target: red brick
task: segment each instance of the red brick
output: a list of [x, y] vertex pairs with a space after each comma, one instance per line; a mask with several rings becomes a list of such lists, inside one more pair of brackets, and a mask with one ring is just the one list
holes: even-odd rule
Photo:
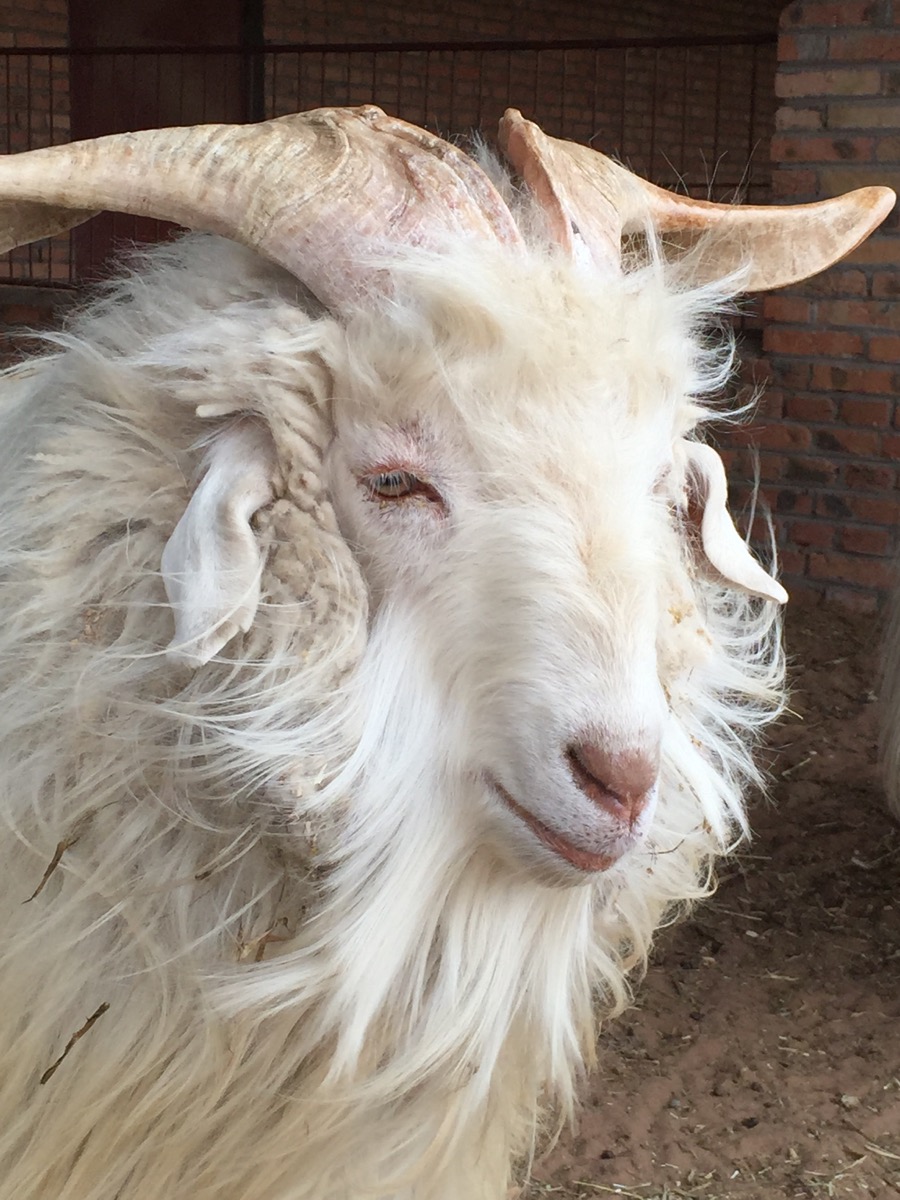
[[754, 426], [741, 424], [733, 426], [721, 435], [721, 439], [727, 442], [729, 446], [735, 449], [745, 448], [756, 444], [758, 428]]
[[803, 281], [800, 286], [804, 294], [809, 297], [865, 296], [867, 292], [867, 275], [859, 269], [851, 269], [838, 265], [825, 272]]
[[874, 62], [900, 62], [900, 33], [883, 29], [846, 32], [832, 35], [829, 44], [831, 61]]
[[816, 31], [806, 31], [795, 35], [789, 34], [782, 34], [778, 41], [778, 57], [779, 63], [825, 61], [828, 57], [828, 38], [824, 33]]
[[799, 4], [790, 4], [782, 13], [782, 23], [787, 27], [801, 25], [805, 28], [811, 28], [823, 26], [843, 28], [856, 25], [867, 25], [872, 22], [874, 6], [872, 0], [804, 0]]
[[870, 136], [851, 135], [835, 138], [810, 134], [781, 134], [774, 135], [771, 141], [771, 158], [773, 162], [800, 163], [844, 162], [848, 161], [871, 162], [875, 149], [875, 140]]
[[884, 428], [889, 427], [893, 405], [891, 401], [876, 399], [845, 398], [841, 401], [840, 410], [841, 420], [851, 425], [863, 425]]
[[900, 336], [894, 335], [871, 336], [868, 343], [869, 357], [876, 361], [896, 363], [900, 363]]
[[[900, 268], [900, 239], [888, 234], [877, 234], [862, 243], [847, 256], [845, 262], [865, 267], [893, 267]], [[854, 180], [847, 178], [840, 186], [830, 187], [823, 181], [823, 187], [827, 194], [836, 194], [874, 183], [900, 187], [900, 171], [893, 179], [893, 172], [883, 172], [877, 167], [874, 172], [860, 172], [860, 177]]]
[[810, 168], [794, 168], [778, 169], [774, 175], [772, 183], [774, 196], [780, 200], [789, 201], [815, 196], [819, 188], [819, 182], [817, 172]]
[[[760, 479], [764, 481], [781, 480], [785, 475], [788, 465], [788, 461], [784, 455], [766, 452], [761, 452], [759, 456], [759, 469]], [[752, 472], [752, 464], [749, 468]]]
[[796, 420], [820, 422], [833, 420], [837, 411], [837, 403], [833, 398], [823, 395], [792, 395], [787, 397], [785, 407], [787, 416]]
[[[776, 387], [765, 387], [756, 398], [756, 419], [768, 421], [779, 421], [785, 417], [784, 404], [785, 396], [783, 391]], [[744, 398], [749, 403], [755, 398], [751, 395]]]
[[845, 587], [825, 587], [825, 602], [829, 605], [834, 605], [855, 612], [865, 614], [876, 614], [879, 608], [877, 595], [869, 591], [860, 591]]
[[780, 358], [772, 363], [775, 377], [779, 383], [788, 391], [795, 389], [802, 390], [809, 388], [811, 373], [811, 367], [809, 363], [802, 360], [796, 360]]
[[857, 457], [871, 458], [878, 456], [881, 445], [881, 434], [876, 430], [848, 429], [837, 426], [815, 431], [814, 442], [817, 451], [852, 454]]
[[818, 364], [812, 366], [811, 385], [813, 389], [820, 388], [826, 391], [842, 391], [867, 394], [891, 394], [896, 391], [895, 373], [888, 369], [865, 366], [848, 367]]
[[883, 492], [894, 489], [897, 474], [893, 468], [885, 465], [876, 466], [861, 464], [847, 464], [842, 471], [843, 481], [848, 488], [874, 492]]
[[783, 576], [803, 576], [807, 568], [807, 556], [802, 551], [788, 547], [779, 547], [779, 567]]
[[821, 130], [824, 126], [825, 114], [822, 109], [781, 106], [776, 113], [776, 129], [781, 130]]
[[811, 515], [813, 511], [813, 496], [808, 492], [785, 488], [778, 491], [771, 503], [771, 507], [779, 514], [796, 516]]
[[854, 516], [848, 500], [853, 498], [853, 493], [837, 493], [832, 491], [825, 493], [818, 492], [815, 497], [815, 512], [817, 516], [825, 516], [833, 519], [837, 518], [842, 522]]
[[900, 275], [896, 271], [884, 272], [876, 271], [872, 277], [872, 296], [877, 297], [900, 297]]
[[842, 332], [826, 329], [807, 330], [782, 328], [768, 328], [765, 341], [767, 351], [776, 354], [785, 354], [810, 357], [855, 357], [861, 354], [863, 349], [863, 340], [859, 334]]
[[821, 300], [817, 306], [817, 318], [820, 323], [836, 326], [865, 326], [887, 328], [900, 328], [900, 305], [882, 300]]
[[818, 166], [818, 175], [821, 192], [826, 195], [837, 195], [856, 187], [871, 184], [893, 186], [900, 181], [900, 167], [882, 163], [845, 162], [845, 163], [823, 163]]
[[890, 530], [861, 526], [847, 526], [840, 530], [838, 542], [839, 548], [851, 553], [879, 555], [884, 556], [891, 552], [893, 539]]
[[836, 479], [838, 472], [838, 467], [835, 462], [827, 458], [807, 456], [795, 456], [786, 461], [785, 468], [781, 477], [787, 480], [808, 484], [832, 484]]
[[845, 95], [858, 96], [879, 95], [881, 91], [881, 74], [876, 67], [834, 67], [827, 70], [810, 70], [794, 72], [780, 71], [776, 77], [776, 96], [783, 97]]
[[802, 324], [808, 322], [810, 318], [810, 303], [806, 298], [790, 295], [776, 295], [767, 297], [764, 311], [766, 321]]
[[827, 111], [827, 127], [832, 130], [843, 129], [858, 129], [870, 134], [876, 129], [896, 129], [899, 124], [895, 100], [886, 96], [881, 98], [859, 102], [829, 103]]
[[811, 605], [815, 603], [823, 603], [826, 591], [826, 585], [819, 583], [815, 583], [803, 577], [799, 572], [782, 570], [781, 580], [788, 592], [790, 602], [802, 602], [807, 605]]
[[[889, 496], [872, 497], [851, 493], [847, 493], [839, 498], [847, 510], [848, 515], [857, 521], [890, 527], [900, 524], [900, 498]], [[821, 496], [817, 504], [820, 500], [824, 510], [827, 506], [827, 499]]]
[[832, 522], [812, 521], [790, 521], [787, 527], [787, 543], [793, 545], [812, 547], [819, 549], [828, 549], [833, 546], [835, 529]]
[[804, 425], [788, 423], [768, 424], [756, 428], [754, 442], [761, 448], [769, 450], [780, 450], [791, 451], [807, 449], [812, 445], [812, 434], [810, 429]]
[[882, 450], [883, 454], [888, 458], [895, 460], [900, 459], [900, 434], [883, 434]]
[[808, 557], [808, 571], [811, 579], [828, 580], [840, 583], [847, 583], [884, 590], [892, 585], [893, 579], [893, 566], [887, 559], [860, 557], [835, 551], [813, 552]]

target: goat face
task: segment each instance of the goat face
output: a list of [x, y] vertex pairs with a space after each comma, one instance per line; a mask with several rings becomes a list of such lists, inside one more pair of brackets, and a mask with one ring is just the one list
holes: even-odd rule
[[500, 461], [455, 421], [424, 412], [401, 424], [343, 422], [329, 459], [341, 525], [360, 556], [377, 605], [403, 610], [409, 628], [418, 632], [428, 674], [444, 702], [448, 742], [458, 770], [481, 779], [500, 843], [543, 867], [589, 872], [607, 867], [638, 838], [649, 817], [656, 788], [664, 705], [656, 667], [657, 579], [652, 550], [666, 533], [650, 470], [620, 471], [591, 453], [604, 434], [587, 403], [579, 421], [572, 412], [557, 446], [529, 446], [522, 412], [497, 416], [491, 439]]
[[[778, 587], [751, 559], [724, 512], [724, 495], [700, 494], [687, 469], [691, 453], [709, 449], [684, 440], [702, 412], [693, 397], [722, 373], [720, 359], [702, 352], [690, 326], [710, 298], [673, 296], [655, 267], [598, 283], [551, 256], [468, 255], [463, 247], [438, 265], [425, 253], [393, 268], [394, 299], [362, 308], [339, 323], [323, 318], [330, 397], [317, 401], [329, 424], [322, 474], [343, 535], [365, 577], [374, 624], [395, 621], [387, 652], [413, 651], [416, 676], [440, 719], [403, 730], [399, 742], [438, 763], [438, 779], [473, 808], [459, 822], [516, 865], [555, 882], [584, 882], [610, 866], [641, 839], [653, 819], [672, 689], [705, 645], [673, 651], [671, 609], [690, 604], [701, 544], [720, 574], [774, 598]], [[259, 593], [261, 561], [248, 518], [278, 494], [277, 450], [259, 421], [234, 423], [213, 450], [208, 469], [162, 559], [176, 618], [175, 652], [200, 663], [251, 622]], [[734, 540], [729, 557], [715, 552], [724, 532]], [[686, 535], [697, 510], [703, 515], [696, 539]]]
[[[677, 313], [667, 321], [658, 286], [609, 285], [603, 298], [571, 277], [522, 281], [521, 302], [503, 318], [500, 297], [456, 296], [449, 309], [411, 322], [406, 334], [363, 320], [348, 330], [344, 388], [334, 407], [334, 439], [326, 462], [329, 484], [343, 532], [360, 560], [376, 611], [398, 613], [443, 711], [435, 754], [480, 797], [481, 833], [510, 861], [554, 882], [584, 882], [611, 865], [641, 839], [653, 818], [667, 708], [658, 647], [676, 589], [690, 588], [674, 463], [684, 426], [697, 415], [687, 397], [697, 385], [694, 344]], [[646, 345], [646, 329], [657, 329], [657, 345]], [[354, 377], [354, 360], [366, 366]]]

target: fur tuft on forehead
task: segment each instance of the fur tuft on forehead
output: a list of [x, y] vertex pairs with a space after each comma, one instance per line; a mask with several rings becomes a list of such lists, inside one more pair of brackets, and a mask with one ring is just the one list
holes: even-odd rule
[[590, 274], [541, 241], [519, 252], [460, 241], [441, 254], [412, 249], [379, 264], [381, 280], [389, 279], [389, 299], [378, 305], [361, 304], [347, 316], [346, 369], [360, 403], [390, 406], [391, 412], [449, 402], [465, 416], [484, 403], [497, 411], [512, 407], [600, 404], [612, 415], [617, 409], [641, 421], [675, 420], [682, 434], [703, 414], [699, 401], [721, 389], [733, 367], [733, 335], [723, 317], [740, 282], [736, 277], [693, 289], [684, 284], [684, 268], [669, 268], [658, 245], [628, 272], [603, 278]]

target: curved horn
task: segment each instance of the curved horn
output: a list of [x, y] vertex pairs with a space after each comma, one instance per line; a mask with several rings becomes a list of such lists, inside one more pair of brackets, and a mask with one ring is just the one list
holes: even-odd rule
[[833, 199], [793, 206], [762, 206], [718, 204], [678, 195], [648, 183], [602, 154], [586, 146], [550, 137], [512, 108], [501, 119], [500, 142], [510, 160], [547, 213], [553, 235], [567, 250], [577, 249], [577, 238], [582, 239], [596, 266], [606, 270], [620, 262], [621, 237], [651, 225], [658, 233], [672, 236], [682, 249], [702, 242], [698, 259], [691, 263], [692, 277], [698, 283], [719, 279], [743, 266], [749, 269], [744, 286], [748, 292], [781, 287], [820, 272], [849, 253], [885, 219], [896, 201], [895, 193], [888, 187], [865, 187]]
[[256, 250], [293, 273], [328, 305], [346, 300], [348, 277], [360, 283], [359, 255], [385, 250], [390, 243], [437, 244], [446, 233], [462, 233], [516, 245], [521, 237], [506, 204], [478, 165], [454, 146], [371, 105], [352, 109], [322, 109], [246, 126], [208, 125], [125, 133], [0, 158], [0, 252], [76, 225], [102, 208], [175, 221], [192, 229], [222, 234]]
[[551, 237], [572, 257], [579, 258], [585, 250], [598, 270], [618, 272], [621, 268], [622, 211], [626, 206], [619, 170], [605, 171], [605, 165], [615, 168], [616, 164], [584, 146], [550, 137], [535, 124], [524, 119], [518, 110], [508, 109], [500, 121], [498, 138], [501, 149], [514, 169], [522, 178], [544, 212]]

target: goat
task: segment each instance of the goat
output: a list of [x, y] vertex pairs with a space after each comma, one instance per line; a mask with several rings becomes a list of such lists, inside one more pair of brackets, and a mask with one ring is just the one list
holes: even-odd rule
[[737, 289], [773, 287], [826, 267], [874, 229], [894, 200], [885, 188], [788, 210], [710, 205], [655, 189], [595, 151], [551, 138], [511, 109], [500, 128], [508, 169], [370, 108], [310, 112], [254, 126], [150, 130], [0, 160], [1, 248], [59, 231], [106, 207], [177, 220], [195, 232], [137, 259], [36, 356], [4, 374], [0, 449], [3, 920], [0, 929], [0, 1198], [27, 1200], [500, 1200], [543, 1136], [573, 1112], [578, 1077], [592, 1059], [597, 1021], [621, 1011], [657, 928], [711, 888], [711, 865], [743, 832], [755, 737], [784, 699], [777, 616], [784, 589], [756, 562], [728, 516], [723, 463], [701, 437], [731, 363], [729, 339], [710, 340], [709, 317]]

